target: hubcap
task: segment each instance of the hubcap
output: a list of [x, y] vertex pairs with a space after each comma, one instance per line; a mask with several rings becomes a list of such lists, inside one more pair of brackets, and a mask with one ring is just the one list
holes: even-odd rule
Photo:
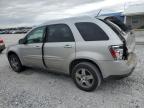
[[88, 88], [92, 86], [94, 82], [94, 78], [92, 74], [91, 75], [91, 71], [90, 73], [87, 69], [84, 68], [80, 68], [82, 69], [77, 70], [75, 75], [77, 83], [81, 86], [85, 88]]

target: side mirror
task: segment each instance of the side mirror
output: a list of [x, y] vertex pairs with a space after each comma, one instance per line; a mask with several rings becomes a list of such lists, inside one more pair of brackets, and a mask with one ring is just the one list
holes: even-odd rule
[[26, 40], [27, 39], [23, 38], [19, 40], [19, 44], [25, 44], [26, 42]]

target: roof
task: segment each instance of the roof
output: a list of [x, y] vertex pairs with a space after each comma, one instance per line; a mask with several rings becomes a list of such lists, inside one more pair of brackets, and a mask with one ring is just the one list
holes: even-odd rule
[[125, 15], [129, 16], [130, 15], [139, 15], [144, 14], [144, 4], [140, 4], [136, 5], [132, 5], [125, 9], [124, 14]]
[[94, 19], [94, 17], [90, 16], [76, 16], [74, 17], [63, 18], [61, 19], [50, 20], [40, 25], [54, 24], [59, 23], [68, 23], [73, 21], [77, 21], [88, 20]]

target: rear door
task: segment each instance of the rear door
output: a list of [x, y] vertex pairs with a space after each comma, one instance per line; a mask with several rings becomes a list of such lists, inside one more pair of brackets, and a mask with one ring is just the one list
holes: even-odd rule
[[54, 24], [56, 25], [51, 25], [47, 26], [46, 41], [45, 45], [44, 46], [44, 57], [45, 63], [48, 68], [49, 69], [61, 71], [65, 71], [66, 68], [68, 68], [69, 62], [71, 58], [75, 57], [75, 41], [71, 30], [68, 25], [64, 24]]

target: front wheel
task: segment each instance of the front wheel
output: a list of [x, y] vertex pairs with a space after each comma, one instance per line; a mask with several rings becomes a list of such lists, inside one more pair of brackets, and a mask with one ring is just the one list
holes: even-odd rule
[[17, 55], [15, 54], [10, 54], [8, 57], [9, 62], [12, 69], [16, 72], [20, 73], [23, 69], [23, 67]]
[[0, 50], [0, 52], [1, 54], [3, 50]]
[[92, 91], [99, 87], [101, 83], [102, 80], [99, 69], [94, 65], [91, 63], [87, 62], [83, 62], [78, 64], [73, 68], [72, 72], [72, 76], [74, 81], [76, 85], [76, 86], [82, 90], [87, 91]]

